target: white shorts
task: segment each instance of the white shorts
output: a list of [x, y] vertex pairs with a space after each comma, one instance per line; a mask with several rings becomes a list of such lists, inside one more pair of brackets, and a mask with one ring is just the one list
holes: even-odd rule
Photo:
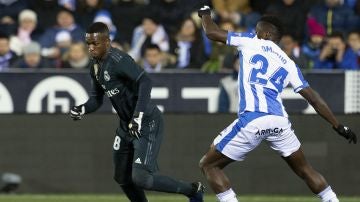
[[220, 133], [214, 140], [214, 144], [216, 149], [228, 157], [234, 160], [240, 161], [244, 160], [247, 154], [258, 146], [263, 140], [267, 141], [272, 149], [280, 153], [281, 156], [286, 157], [299, 149], [301, 145], [293, 130], [292, 130], [290, 121], [286, 117], [271, 115], [255, 112], [245, 112], [237, 119]]

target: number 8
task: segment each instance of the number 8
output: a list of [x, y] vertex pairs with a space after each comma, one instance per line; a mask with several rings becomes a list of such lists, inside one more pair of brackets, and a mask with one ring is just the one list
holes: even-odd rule
[[119, 150], [120, 149], [120, 145], [121, 139], [119, 136], [116, 136], [114, 141], [113, 148], [115, 150]]

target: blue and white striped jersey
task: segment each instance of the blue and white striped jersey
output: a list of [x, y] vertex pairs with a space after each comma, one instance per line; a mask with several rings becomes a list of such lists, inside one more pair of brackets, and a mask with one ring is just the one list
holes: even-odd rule
[[239, 86], [239, 107], [238, 114], [240, 115], [246, 111], [255, 112], [262, 112], [274, 115], [284, 116], [288, 116], [283, 105], [280, 94], [285, 87], [290, 83], [295, 92], [297, 92], [304, 88], [309, 86], [308, 82], [303, 77], [302, 73], [293, 61], [273, 42], [269, 40], [258, 39], [256, 35], [252, 33], [245, 33], [229, 32], [227, 38], [227, 45], [236, 46], [239, 52], [240, 65], [238, 78]]

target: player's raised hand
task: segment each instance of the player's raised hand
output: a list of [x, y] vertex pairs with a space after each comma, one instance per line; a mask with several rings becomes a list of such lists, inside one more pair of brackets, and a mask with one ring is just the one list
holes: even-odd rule
[[129, 127], [129, 131], [130, 135], [131, 135], [139, 139], [141, 135], [141, 127], [143, 115], [143, 112], [135, 112], [131, 121], [128, 126]]
[[77, 106], [73, 106], [70, 111], [70, 116], [74, 121], [81, 120], [83, 115], [85, 114], [85, 107], [84, 105], [81, 105]]
[[350, 128], [345, 126], [341, 124], [339, 124], [339, 126], [337, 128], [333, 127], [333, 128], [338, 134], [342, 136], [350, 142], [348, 143], [352, 143], [352, 141], [355, 145], [357, 142], [357, 138], [356, 134], [352, 131], [351, 130]]
[[203, 7], [198, 10], [198, 15], [200, 18], [204, 15], [211, 15], [211, 10], [209, 6], [205, 5]]

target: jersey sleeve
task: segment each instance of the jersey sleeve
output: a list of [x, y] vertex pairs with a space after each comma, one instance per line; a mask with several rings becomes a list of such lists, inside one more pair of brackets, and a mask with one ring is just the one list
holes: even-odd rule
[[291, 72], [289, 76], [290, 76], [289, 81], [291, 85], [296, 93], [303, 89], [307, 87], [309, 87], [309, 83], [305, 80], [301, 71], [298, 66], [294, 64], [294, 65], [291, 66]]
[[90, 113], [95, 111], [101, 106], [103, 102], [104, 92], [100, 85], [98, 83], [95, 76], [93, 64], [90, 67], [91, 86], [91, 88], [89, 92], [89, 98], [85, 104], [84, 103], [85, 109], [85, 113]]
[[144, 73], [144, 70], [136, 64], [134, 60], [129, 56], [121, 56], [123, 57], [119, 60], [114, 59], [115, 63], [117, 63], [118, 68], [116, 68], [119, 74], [133, 81], [137, 82]]
[[228, 32], [226, 44], [230, 46], [243, 46], [247, 44], [251, 44], [251, 43], [256, 35], [254, 33], [246, 32]]
[[[119, 62], [119, 70], [121, 75], [126, 77], [135, 82], [137, 87], [138, 93], [138, 97], [135, 109], [134, 113], [135, 112], [145, 112], [147, 106], [150, 101], [151, 95], [152, 84], [150, 79], [143, 69], [139, 67], [131, 57], [127, 55], [124, 55]], [[116, 61], [116, 57], [114, 60]]]

